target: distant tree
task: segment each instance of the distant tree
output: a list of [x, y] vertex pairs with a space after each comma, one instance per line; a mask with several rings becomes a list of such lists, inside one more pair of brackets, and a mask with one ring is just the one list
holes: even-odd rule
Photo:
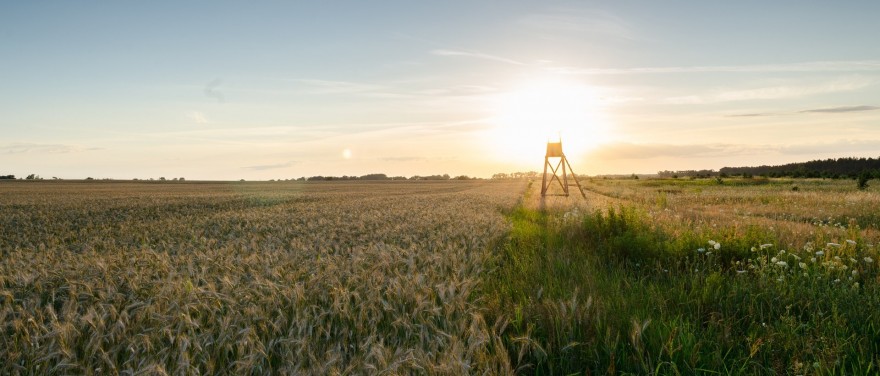
[[42, 179], [39, 175], [33, 174], [31, 174], [26, 177], [26, 180], [42, 180]]
[[185, 178], [184, 177], [180, 177], [179, 180], [180, 181], [185, 181]]
[[871, 178], [872, 177], [870, 173], [866, 171], [864, 171], [859, 175], [857, 183], [858, 189], [863, 190], [867, 188], [868, 186], [868, 182]]
[[15, 179], [15, 176], [11, 174], [9, 175], [4, 175], [0, 176], [0, 179], [11, 179], [9, 180]]
[[361, 176], [360, 176], [359, 180], [387, 180], [389, 179], [387, 175], [383, 173], [372, 173], [374, 174], [369, 174]]
[[160, 181], [164, 181], [167, 179], [164, 177], [160, 177], [159, 179]]
[[84, 180], [94, 180], [94, 178], [90, 177], [88, 177]]

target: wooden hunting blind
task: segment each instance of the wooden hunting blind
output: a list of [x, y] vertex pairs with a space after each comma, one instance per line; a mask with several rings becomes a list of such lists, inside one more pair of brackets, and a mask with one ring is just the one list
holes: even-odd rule
[[[562, 188], [563, 193], [559, 194], [552, 194], [550, 195], [569, 196], [569, 177], [573, 180], [582, 196], [586, 198], [585, 194], [578, 180], [562, 150], [561, 138], [559, 142], [548, 142], [545, 157], [544, 170], [542, 182], [541, 196], [548, 196], [548, 190], [554, 181], [558, 182]], [[555, 164], [551, 163], [551, 158], [558, 158], [558, 161], [554, 160]], [[548, 166], [550, 169], [550, 176], [548, 181]]]

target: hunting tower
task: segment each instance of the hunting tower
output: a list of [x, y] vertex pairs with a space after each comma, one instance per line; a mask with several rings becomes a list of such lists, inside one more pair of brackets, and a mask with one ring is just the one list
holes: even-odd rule
[[[557, 181], [562, 188], [563, 193], [553, 194], [554, 195], [569, 196], [569, 179], [573, 180], [582, 196], [587, 198], [578, 180], [562, 150], [562, 143], [560, 138], [559, 142], [548, 142], [546, 151], [542, 183], [541, 196], [547, 196], [548, 189], [553, 185], [553, 181]], [[548, 166], [551, 172], [548, 180]], [[554, 158], [555, 168], [550, 158]]]

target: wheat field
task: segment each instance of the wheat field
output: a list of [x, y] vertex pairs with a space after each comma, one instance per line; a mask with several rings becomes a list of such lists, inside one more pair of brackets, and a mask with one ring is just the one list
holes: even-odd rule
[[514, 205], [525, 186], [522, 182], [238, 183], [11, 182], [0, 185], [0, 324], [0, 374], [319, 374], [412, 373], [437, 374], [509, 373], [504, 355], [499, 357], [497, 332], [482, 317], [475, 292], [492, 246], [508, 229], [501, 211]]

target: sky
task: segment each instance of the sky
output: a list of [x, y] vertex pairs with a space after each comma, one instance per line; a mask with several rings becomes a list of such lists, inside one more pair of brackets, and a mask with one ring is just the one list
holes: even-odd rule
[[405, 176], [443, 174], [488, 177], [497, 172], [541, 171], [546, 141], [560, 140], [573, 168], [579, 174], [622, 174], [787, 163], [827, 158], [880, 156], [880, 1], [521, 1], [506, 1], [142, 2], [5, 2], [0, 5], [0, 175], [115, 179], [181, 177], [191, 180], [259, 180], [380, 173]]

